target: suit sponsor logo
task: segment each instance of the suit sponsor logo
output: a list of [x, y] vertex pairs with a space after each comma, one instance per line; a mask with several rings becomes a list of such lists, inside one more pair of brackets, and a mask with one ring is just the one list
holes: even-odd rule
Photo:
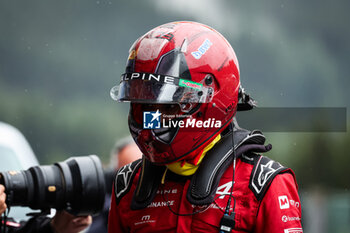
[[132, 176], [137, 169], [135, 169], [140, 162], [141, 164], [141, 161], [137, 162], [136, 164], [136, 162], [129, 164], [126, 165], [119, 170], [117, 174], [117, 177], [115, 185], [115, 189], [116, 197], [118, 198], [128, 189], [130, 182]]
[[296, 207], [297, 208], [301, 207], [300, 206], [300, 202], [290, 199], [285, 195], [282, 195], [278, 197], [278, 198], [280, 209], [288, 209], [292, 206]]
[[296, 207], [297, 208], [301, 207], [300, 206], [300, 203], [293, 200], [289, 200], [290, 204], [291, 205]]
[[280, 209], [289, 209], [290, 207], [289, 201], [287, 196], [285, 195], [281, 196], [278, 197]]
[[254, 170], [252, 174], [252, 178], [251, 180], [250, 187], [259, 200], [260, 194], [264, 192], [264, 190], [266, 190], [268, 184], [274, 177], [277, 174], [282, 170], [285, 169], [279, 163], [262, 156], [261, 156], [258, 162], [254, 166]]
[[262, 164], [260, 165], [261, 167], [260, 172], [258, 176], [258, 183], [260, 186], [264, 186], [266, 182], [275, 171], [276, 171], [272, 166], [274, 162], [275, 161], [271, 161], [266, 164]]
[[287, 229], [284, 229], [284, 233], [303, 233], [303, 232], [302, 228], [291, 228]]
[[285, 214], [283, 217], [282, 215], [282, 220], [283, 222], [287, 222], [288, 220], [287, 216]]
[[159, 207], [163, 207], [172, 206], [174, 205], [174, 200], [172, 200], [167, 202], [165, 201], [155, 202], [151, 202], [148, 206], [148, 208], [157, 207], [155, 208]]
[[141, 221], [139, 222], [133, 223], [136, 225], [137, 225], [148, 223], [154, 223], [155, 221], [156, 220], [152, 220], [150, 215], [145, 215], [141, 217]]
[[293, 221], [301, 221], [301, 218], [298, 216], [294, 217], [283, 215], [282, 217], [282, 221], [286, 223], [286, 222]]
[[162, 194], [160, 195], [167, 194], [176, 194], [177, 193], [177, 189], [168, 189], [166, 190], [157, 190], [157, 194]]
[[143, 221], [147, 221], [150, 220], [150, 215], [144, 215], [146, 216], [142, 216], [141, 220]]

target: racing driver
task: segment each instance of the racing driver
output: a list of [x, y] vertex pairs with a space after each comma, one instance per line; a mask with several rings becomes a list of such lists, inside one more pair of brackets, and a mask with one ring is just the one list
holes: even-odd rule
[[237, 111], [251, 109], [255, 103], [240, 85], [240, 76], [238, 62], [234, 51], [228, 42], [220, 33], [205, 25], [194, 22], [173, 22], [156, 27], [135, 41], [130, 49], [125, 72], [121, 77], [120, 84], [112, 88], [111, 93], [112, 98], [120, 102], [131, 102], [128, 123], [131, 134], [143, 154], [143, 158], [119, 169], [115, 179], [109, 217], [108, 232], [177, 232], [181, 233], [210, 232], [298, 233], [303, 232], [301, 224], [301, 208], [294, 171], [260, 154], [271, 150], [271, 144], [265, 145], [265, 136], [258, 130], [251, 131], [240, 128], [234, 118]]

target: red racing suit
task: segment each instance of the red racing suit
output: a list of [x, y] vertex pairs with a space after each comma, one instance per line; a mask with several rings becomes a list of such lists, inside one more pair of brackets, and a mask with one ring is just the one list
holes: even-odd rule
[[[132, 210], [131, 206], [141, 173], [141, 161], [140, 160], [121, 168], [117, 174], [110, 208], [108, 233], [127, 232], [175, 232], [180, 233], [219, 232], [221, 219], [224, 214], [232, 186], [233, 166], [229, 166], [220, 177], [213, 202], [209, 205], [199, 206], [190, 203], [187, 197], [191, 177], [180, 177], [172, 173], [166, 176], [165, 182], [157, 187], [154, 198], [146, 208]], [[254, 154], [250, 156], [240, 156], [237, 160], [234, 183], [230, 212], [235, 212], [233, 232], [278, 233], [302, 233], [301, 218], [301, 208], [294, 173], [288, 168], [282, 169], [280, 164], [260, 155]], [[122, 179], [125, 185], [121, 187], [117, 179]]]

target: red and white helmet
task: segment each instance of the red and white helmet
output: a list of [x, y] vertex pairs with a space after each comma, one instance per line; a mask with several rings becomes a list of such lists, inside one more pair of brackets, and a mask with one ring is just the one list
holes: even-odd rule
[[[121, 77], [120, 84], [112, 88], [111, 95], [113, 99], [123, 102], [131, 102], [129, 117], [129, 126], [131, 134], [142, 152], [152, 162], [158, 164], [167, 164], [181, 160], [192, 160], [219, 134], [229, 125], [236, 112], [240, 82], [238, 61], [232, 47], [222, 35], [208, 26], [194, 22], [173, 22], [156, 27], [139, 38], [130, 48], [126, 71]], [[156, 119], [162, 119], [163, 126], [150, 129], [144, 126], [146, 113], [153, 113], [152, 121]]]

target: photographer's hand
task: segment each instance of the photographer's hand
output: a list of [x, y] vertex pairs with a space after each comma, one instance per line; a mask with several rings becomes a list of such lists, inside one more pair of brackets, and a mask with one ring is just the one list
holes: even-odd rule
[[6, 199], [5, 188], [3, 185], [0, 185], [0, 214], [3, 214], [5, 211], [7, 207], [6, 203]]
[[51, 224], [56, 233], [76, 233], [81, 231], [88, 227], [92, 222], [92, 218], [91, 216], [87, 216], [79, 217], [72, 215], [65, 211], [58, 211], [55, 215], [51, 222]]

